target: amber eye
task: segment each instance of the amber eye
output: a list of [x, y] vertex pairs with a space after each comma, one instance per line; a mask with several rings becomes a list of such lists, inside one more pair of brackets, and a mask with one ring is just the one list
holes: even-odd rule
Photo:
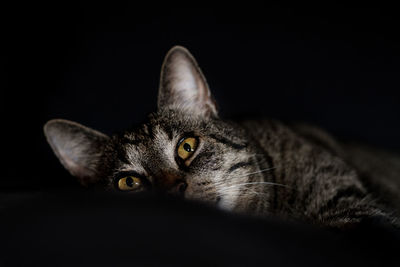
[[131, 191], [140, 188], [142, 185], [141, 179], [133, 176], [128, 176], [118, 180], [118, 186], [119, 190], [126, 191]]
[[184, 139], [179, 143], [177, 151], [179, 157], [183, 160], [185, 160], [189, 158], [195, 151], [197, 147], [198, 143], [197, 139], [193, 137], [189, 137]]

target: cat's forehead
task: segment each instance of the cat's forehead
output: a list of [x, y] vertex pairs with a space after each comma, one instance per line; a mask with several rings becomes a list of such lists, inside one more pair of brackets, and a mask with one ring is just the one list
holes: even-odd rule
[[132, 138], [138, 141], [145, 142], [150, 140], [155, 141], [163, 140], [167, 138], [171, 140], [177, 135], [184, 133], [190, 132], [196, 130], [200, 130], [205, 128], [206, 123], [197, 117], [193, 116], [189, 114], [182, 113], [171, 110], [167, 110], [163, 112], [152, 113], [148, 115], [147, 120], [140, 124], [128, 130], [124, 133], [124, 137]]
[[162, 155], [163, 158], [169, 158], [173, 157], [174, 144], [178, 142], [179, 136], [174, 132], [172, 132], [165, 128], [160, 125], [144, 124], [136, 131], [132, 131], [124, 133], [124, 144], [125, 152], [128, 158], [129, 162], [149, 162], [149, 160], [155, 160]]
[[180, 139], [188, 135], [197, 135], [205, 132], [204, 124], [199, 119], [183, 114], [177, 114], [176, 112], [169, 111], [162, 113], [150, 114], [145, 122], [130, 129], [117, 136], [117, 145], [120, 151], [120, 160], [124, 163], [123, 165], [128, 167], [132, 164], [153, 164], [169, 161], [175, 164], [174, 156], [176, 146]]

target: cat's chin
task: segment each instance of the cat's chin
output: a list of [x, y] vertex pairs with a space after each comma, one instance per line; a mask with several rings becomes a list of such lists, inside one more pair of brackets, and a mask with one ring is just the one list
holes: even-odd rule
[[214, 204], [218, 207], [216, 208], [226, 211], [233, 211], [235, 208], [235, 203], [228, 198], [224, 197], [220, 197], [216, 200], [218, 201]]

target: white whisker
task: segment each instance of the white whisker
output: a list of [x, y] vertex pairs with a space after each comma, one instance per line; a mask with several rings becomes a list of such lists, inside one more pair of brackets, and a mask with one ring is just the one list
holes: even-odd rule
[[241, 183], [229, 186], [226, 187], [228, 188], [238, 186], [246, 185], [257, 184], [273, 185], [285, 187], [290, 188], [289, 186], [282, 184], [270, 182], [248, 182], [244, 183]]
[[270, 168], [262, 169], [258, 171], [249, 173], [243, 175], [230, 177], [231, 178], [239, 178], [246, 177], [251, 175], [260, 173], [268, 171], [275, 169], [276, 169], [276, 167], [272, 167]]

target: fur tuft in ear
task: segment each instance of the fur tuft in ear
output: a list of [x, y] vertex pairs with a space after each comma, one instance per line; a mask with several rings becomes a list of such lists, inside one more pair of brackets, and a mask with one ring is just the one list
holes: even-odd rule
[[176, 109], [196, 115], [208, 117], [217, 117], [217, 110], [214, 98], [212, 96], [205, 78], [196, 61], [194, 58], [186, 48], [179, 46], [175, 46], [167, 53], [162, 66], [158, 99], [158, 109], [161, 110], [167, 108]]
[[86, 185], [97, 182], [98, 176], [97, 170], [99, 166], [99, 161], [106, 142], [108, 141], [109, 137], [99, 132], [74, 122], [60, 119], [55, 119], [46, 123], [44, 127], [44, 132], [48, 142], [56, 155], [64, 166], [72, 175], [78, 177], [82, 185]]

